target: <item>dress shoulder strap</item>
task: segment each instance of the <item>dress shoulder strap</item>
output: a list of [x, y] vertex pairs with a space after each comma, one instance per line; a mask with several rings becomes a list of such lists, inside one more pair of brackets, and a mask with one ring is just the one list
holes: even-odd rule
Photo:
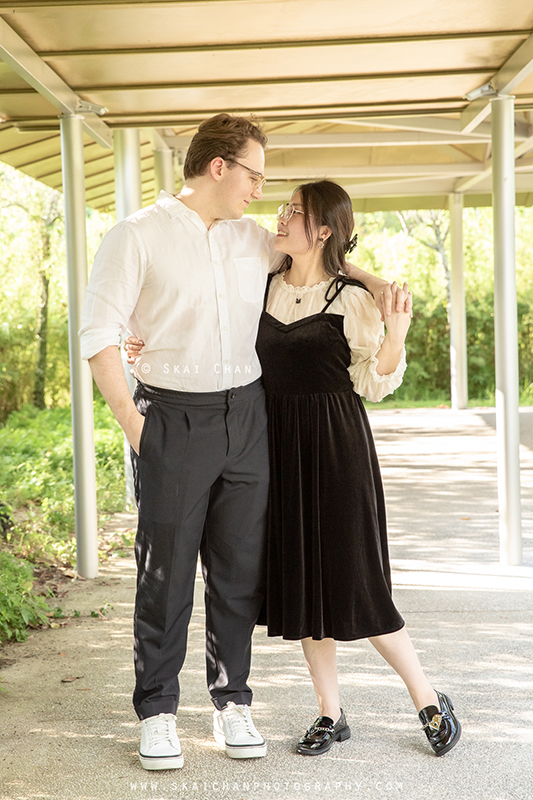
[[368, 291], [367, 287], [362, 283], [356, 279], [352, 279], [339, 275], [339, 277], [335, 278], [329, 285], [326, 291], [325, 296], [326, 303], [321, 313], [325, 312], [341, 292], [346, 285], [353, 285], [358, 286], [366, 291]]

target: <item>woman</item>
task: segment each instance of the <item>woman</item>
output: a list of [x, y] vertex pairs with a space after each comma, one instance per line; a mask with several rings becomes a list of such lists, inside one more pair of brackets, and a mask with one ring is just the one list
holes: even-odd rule
[[350, 730], [340, 703], [336, 664], [336, 642], [367, 638], [405, 682], [435, 755], [444, 755], [458, 742], [461, 731], [449, 697], [433, 689], [423, 671], [403, 621], [392, 601], [384, 502], [380, 473], [370, 428], [360, 395], [376, 402], [400, 385], [405, 367], [404, 343], [410, 322], [408, 290], [393, 284], [392, 313], [387, 318], [387, 335], [373, 300], [362, 285], [341, 277], [346, 255], [355, 245], [351, 200], [344, 190], [332, 181], [303, 184], [279, 211], [275, 248], [285, 255], [278, 273], [272, 277], [258, 335], [257, 350], [261, 362], [268, 406], [271, 469], [266, 612], [267, 634], [301, 642], [318, 701], [319, 714], [296, 746], [301, 755], [317, 755], [327, 752], [335, 742], [350, 738]]

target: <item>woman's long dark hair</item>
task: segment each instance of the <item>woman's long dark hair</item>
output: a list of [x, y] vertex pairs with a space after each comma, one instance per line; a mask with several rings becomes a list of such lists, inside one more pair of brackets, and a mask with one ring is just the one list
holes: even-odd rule
[[[357, 236], [352, 237], [354, 225], [353, 211], [350, 197], [342, 187], [333, 181], [323, 180], [300, 185], [295, 191], [301, 193], [304, 216], [304, 227], [309, 247], [312, 247], [314, 242], [313, 227], [328, 226], [332, 234], [324, 241], [323, 256], [325, 270], [328, 275], [335, 276], [344, 271], [346, 254], [352, 250], [356, 244]], [[292, 256], [286, 255], [279, 268], [280, 273], [289, 269], [292, 263]]]

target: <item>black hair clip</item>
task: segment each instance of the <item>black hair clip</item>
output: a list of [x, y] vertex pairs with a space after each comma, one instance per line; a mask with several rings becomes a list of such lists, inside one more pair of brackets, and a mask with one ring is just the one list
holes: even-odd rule
[[354, 250], [357, 245], [358, 239], [358, 234], [356, 233], [345, 245], [345, 252], [346, 254], [350, 253]]

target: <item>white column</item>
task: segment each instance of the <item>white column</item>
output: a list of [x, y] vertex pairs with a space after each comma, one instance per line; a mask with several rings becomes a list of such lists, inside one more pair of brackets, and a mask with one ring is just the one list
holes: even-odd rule
[[142, 204], [141, 157], [139, 129], [124, 128], [115, 130], [113, 134], [114, 148], [115, 190], [116, 218], [117, 222], [123, 219], [141, 208]]
[[491, 100], [492, 132], [494, 246], [494, 274], [496, 390], [496, 415], [498, 450], [498, 483], [500, 534], [500, 553], [501, 563], [507, 565], [517, 565], [521, 563], [521, 512], [519, 444], [519, 407], [517, 309], [515, 269], [515, 173], [514, 148], [514, 98], [510, 96], [499, 96]]
[[60, 117], [63, 186], [65, 210], [66, 246], [68, 286], [68, 313], [74, 476], [76, 542], [77, 546], [77, 571], [83, 578], [95, 578], [98, 574], [96, 480], [94, 444], [93, 393], [91, 372], [88, 363], [82, 360], [78, 333], [87, 279], [86, 213], [82, 116], [74, 115]]
[[458, 193], [449, 194], [449, 204], [451, 243], [451, 306], [450, 313], [451, 321], [450, 344], [451, 388], [452, 409], [465, 409], [468, 405], [467, 345], [466, 340], [466, 309], [464, 283], [463, 226], [463, 195]]
[[[114, 142], [115, 196], [116, 220], [118, 222], [140, 209], [142, 204], [141, 155], [139, 129], [116, 129], [113, 134]], [[130, 445], [124, 436], [124, 455], [126, 486], [126, 502], [128, 506], [133, 506], [134, 500], [133, 475], [130, 456]], [[135, 382], [130, 373], [130, 367], [127, 363], [123, 347], [121, 353], [124, 369], [130, 390], [133, 394]]]
[[155, 193], [156, 199], [162, 189], [171, 194], [175, 194], [175, 180], [173, 160], [173, 151], [169, 148], [165, 149], [157, 148], [153, 150], [154, 162], [155, 184]]

